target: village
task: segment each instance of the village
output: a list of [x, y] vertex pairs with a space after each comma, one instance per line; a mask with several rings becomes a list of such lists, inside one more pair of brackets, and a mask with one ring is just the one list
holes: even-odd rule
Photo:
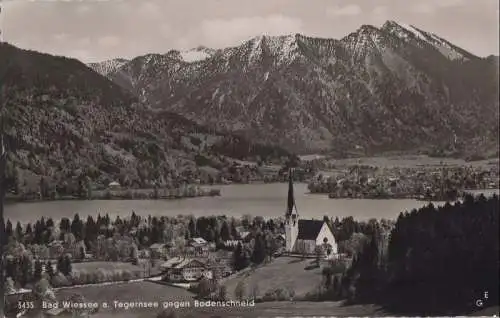
[[[246, 215], [240, 218], [220, 216], [193, 217], [185, 214], [175, 217], [139, 216], [133, 211], [130, 218], [111, 220], [108, 215], [89, 216], [84, 221], [76, 214], [73, 219], [63, 218], [58, 222], [43, 217], [34, 224], [14, 225], [8, 220], [6, 224], [8, 243], [5, 250], [6, 270], [6, 291], [11, 310], [20, 311], [15, 305], [19, 300], [57, 298], [74, 288], [90, 287], [97, 291], [111, 284], [148, 283], [186, 291], [200, 299], [219, 300], [223, 299], [252, 300], [262, 302], [290, 300], [318, 300], [325, 296], [324, 286], [339, 286], [359, 253], [371, 242], [378, 242], [376, 247], [370, 246], [381, 260], [385, 258], [394, 221], [386, 220], [355, 221], [352, 217], [313, 219], [303, 218], [295, 203], [294, 184], [295, 177], [291, 169], [288, 173], [288, 191], [285, 214], [281, 217], [268, 219]], [[348, 172], [360, 180], [375, 168], [357, 167]], [[60, 308], [45, 309], [45, 316], [58, 316], [67, 311]], [[489, 181], [494, 172], [478, 173], [482, 178], [482, 184]], [[421, 175], [420, 183], [428, 179], [428, 174]], [[162, 296], [169, 297], [171, 290]], [[325, 180], [320, 175], [317, 180]], [[455, 170], [451, 175], [458, 176]]]
[[425, 167], [387, 167], [383, 168], [367, 165], [357, 165], [342, 169], [334, 170], [327, 174], [319, 174], [309, 182], [308, 188], [313, 193], [321, 193], [328, 194], [331, 199], [344, 198], [389, 199], [410, 199], [444, 201], [453, 201], [463, 196], [467, 190], [490, 189], [499, 189], [499, 174], [498, 165], [493, 164], [486, 167], [482, 166], [472, 167], [453, 166]]
[[[243, 299], [242, 281], [258, 269], [264, 269], [278, 259], [305, 261], [301, 264], [279, 266], [295, 266], [295, 271], [304, 272], [307, 277], [314, 277], [306, 270], [317, 269], [314, 275], [321, 275], [321, 269], [328, 268], [339, 262], [346, 262], [363, 244], [353, 232], [360, 229], [360, 224], [349, 218], [341, 221], [326, 218], [322, 220], [302, 219], [295, 205], [293, 182], [293, 177], [290, 173], [287, 207], [284, 217], [275, 220], [246, 216], [239, 220], [220, 217], [193, 218], [181, 216], [172, 219], [151, 217], [143, 218], [133, 213], [130, 219], [124, 220], [117, 218], [113, 223], [108, 216], [98, 216], [96, 221], [90, 215], [85, 223], [76, 215], [73, 221], [63, 218], [58, 226], [50, 219], [40, 219], [33, 227], [30, 223], [24, 228], [18, 223], [14, 228], [8, 220], [6, 229], [9, 240], [6, 249], [7, 298], [18, 300], [39, 290], [41, 281], [46, 281], [46, 288], [56, 291], [79, 286], [94, 286], [99, 289], [102, 284], [144, 281], [173, 286], [191, 291], [202, 298], [225, 297]], [[254, 299], [262, 301], [292, 297], [296, 294], [292, 287], [288, 287], [285, 297], [281, 286], [274, 286], [253, 295]], [[62, 312], [56, 307], [47, 311], [54, 314]], [[350, 237], [355, 237], [355, 242], [349, 242]]]

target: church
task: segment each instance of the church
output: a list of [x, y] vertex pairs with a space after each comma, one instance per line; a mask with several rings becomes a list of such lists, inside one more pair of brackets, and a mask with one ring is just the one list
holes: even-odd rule
[[332, 257], [338, 253], [338, 247], [331, 228], [324, 220], [302, 219], [300, 218], [295, 201], [294, 194], [293, 179], [292, 170], [289, 171], [289, 182], [287, 206], [285, 217], [285, 249], [287, 253], [308, 254], [315, 254], [316, 247], [318, 246], [322, 247], [326, 255]]

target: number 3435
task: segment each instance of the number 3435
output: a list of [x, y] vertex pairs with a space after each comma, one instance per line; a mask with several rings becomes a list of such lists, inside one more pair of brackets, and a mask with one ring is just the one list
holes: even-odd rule
[[18, 309], [34, 309], [35, 305], [34, 307], [34, 302], [18, 302]]

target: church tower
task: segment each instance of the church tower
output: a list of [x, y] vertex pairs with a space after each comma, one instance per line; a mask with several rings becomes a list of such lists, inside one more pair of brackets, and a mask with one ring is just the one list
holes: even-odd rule
[[285, 246], [287, 252], [292, 252], [298, 235], [298, 217], [299, 219], [298, 213], [295, 202], [293, 184], [293, 172], [291, 168], [289, 171], [289, 184], [288, 193], [287, 208], [285, 216], [285, 228], [286, 248]]

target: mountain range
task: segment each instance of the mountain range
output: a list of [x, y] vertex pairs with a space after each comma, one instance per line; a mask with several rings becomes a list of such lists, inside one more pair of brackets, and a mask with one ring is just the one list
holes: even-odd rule
[[389, 151], [419, 150], [442, 154], [467, 155], [488, 155], [498, 150], [498, 57], [479, 57], [434, 34], [409, 25], [387, 21], [381, 28], [365, 25], [341, 39], [314, 38], [299, 34], [284, 36], [257, 36], [237, 46], [221, 49], [198, 48], [185, 52], [173, 50], [163, 54], [149, 54], [129, 60], [114, 60], [88, 65], [93, 69], [134, 94], [141, 101], [156, 109], [168, 110], [205, 126], [247, 137], [259, 143], [280, 145], [289, 150], [298, 153], [322, 152], [344, 155], [358, 149], [364, 154], [374, 154]]
[[[232, 165], [234, 159], [273, 160], [291, 156], [289, 152], [276, 146], [272, 147], [256, 144], [241, 137], [202, 126], [178, 114], [165, 110], [156, 110], [141, 102], [130, 92], [97, 73], [78, 60], [20, 49], [5, 43], [0, 43], [0, 103], [3, 107], [1, 116], [7, 147], [10, 151], [7, 166], [8, 187], [12, 189], [21, 189], [27, 193], [38, 192], [40, 179], [58, 188], [57, 193], [71, 192], [79, 177], [88, 177], [97, 184], [106, 184], [115, 179], [126, 186], [151, 187], [156, 183], [167, 184], [177, 184], [184, 181], [214, 177], [213, 172], [221, 171]], [[99, 71], [106, 72], [109, 68], [102, 67]]]
[[498, 56], [478, 57], [436, 35], [417, 28], [388, 21], [381, 28], [365, 25], [340, 40], [308, 37], [300, 34], [284, 36], [258, 36], [234, 47], [219, 49], [201, 47], [182, 52], [173, 50], [163, 54], [150, 54], [132, 59], [118, 59], [86, 65], [75, 59], [25, 50], [0, 42], [0, 93], [4, 131], [10, 152], [7, 170], [10, 186], [27, 188], [28, 179], [40, 181], [40, 176], [63, 188], [70, 181], [83, 175], [102, 185], [114, 179], [124, 184], [148, 187], [155, 183], [176, 183], [230, 170], [233, 159], [283, 161], [292, 154], [323, 152], [340, 156], [350, 155], [354, 152], [365, 155], [390, 151], [425, 151], [442, 155], [479, 156], [498, 155]]

